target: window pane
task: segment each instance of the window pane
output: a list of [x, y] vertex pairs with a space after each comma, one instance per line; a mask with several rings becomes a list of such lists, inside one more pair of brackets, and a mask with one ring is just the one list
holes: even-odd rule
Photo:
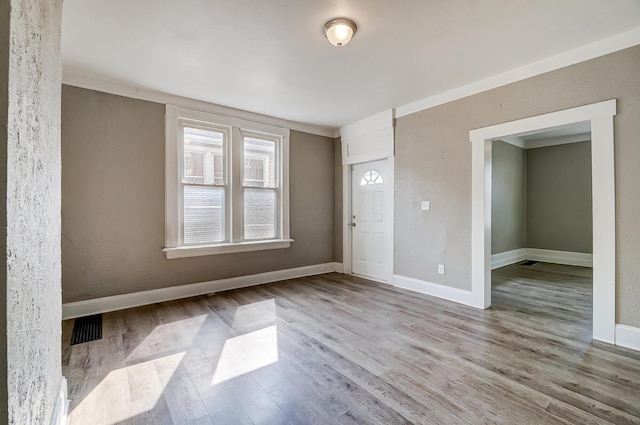
[[276, 187], [276, 142], [269, 140], [265, 140], [249, 137], [244, 137], [244, 163], [243, 184], [246, 186], [269, 187]]
[[192, 186], [184, 186], [184, 211], [183, 215], [184, 225], [184, 244], [199, 244], [215, 242], [220, 242], [225, 239], [224, 232], [224, 189], [214, 187]]
[[275, 238], [276, 206], [276, 194], [274, 190], [254, 189], [244, 189], [244, 234], [245, 239], [256, 239]]
[[360, 185], [364, 186], [365, 185], [379, 184], [383, 184], [383, 180], [382, 177], [378, 171], [374, 170], [370, 170], [366, 172], [365, 172], [361, 180]]
[[183, 133], [184, 140], [183, 144], [184, 170], [183, 183], [210, 184], [224, 184], [224, 172], [223, 168], [224, 164], [224, 133], [216, 131], [199, 129], [184, 126]]

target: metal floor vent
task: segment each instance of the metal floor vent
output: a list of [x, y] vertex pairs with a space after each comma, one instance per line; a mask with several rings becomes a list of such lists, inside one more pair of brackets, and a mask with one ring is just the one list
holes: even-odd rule
[[102, 313], [97, 315], [94, 315], [78, 318], [75, 321], [70, 345], [74, 345], [88, 342], [102, 339]]
[[530, 266], [534, 265], [538, 263], [538, 261], [531, 260], [528, 260], [519, 264], [525, 266]]

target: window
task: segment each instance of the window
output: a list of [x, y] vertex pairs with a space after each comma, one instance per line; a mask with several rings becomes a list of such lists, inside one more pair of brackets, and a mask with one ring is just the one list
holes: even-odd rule
[[381, 175], [378, 171], [374, 170], [370, 170], [366, 172], [365, 172], [361, 180], [360, 185], [362, 186], [366, 185], [379, 184], [383, 184], [383, 180]]
[[166, 246], [164, 250], [168, 258], [174, 258], [289, 247], [288, 180], [288, 144], [289, 130], [167, 105], [166, 121], [166, 224]]

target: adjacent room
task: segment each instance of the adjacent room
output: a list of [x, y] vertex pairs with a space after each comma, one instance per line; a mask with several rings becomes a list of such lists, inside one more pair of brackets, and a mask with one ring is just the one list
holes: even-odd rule
[[551, 319], [547, 327], [567, 337], [588, 341], [592, 340], [593, 272], [593, 244], [591, 135], [589, 123], [585, 122], [547, 131], [543, 131], [493, 142], [492, 147], [491, 243], [492, 295], [499, 303], [493, 302], [492, 307]]
[[545, 1], [387, 2], [381, 0], [275, 1], [224, 0], [183, 2], [67, 0], [9, 0], [0, 8], [0, 103], [4, 166], [5, 291], [4, 308], [0, 423], [61, 425], [170, 424], [640, 424], [640, 119], [640, 2], [588, 0]]

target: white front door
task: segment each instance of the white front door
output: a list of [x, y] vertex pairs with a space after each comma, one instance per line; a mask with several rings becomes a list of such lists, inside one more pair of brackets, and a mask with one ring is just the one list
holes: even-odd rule
[[393, 174], [390, 159], [353, 165], [352, 182], [352, 215], [351, 219], [352, 233], [352, 273], [388, 283], [392, 283], [392, 272], [391, 268], [393, 252], [392, 248], [393, 210]]

